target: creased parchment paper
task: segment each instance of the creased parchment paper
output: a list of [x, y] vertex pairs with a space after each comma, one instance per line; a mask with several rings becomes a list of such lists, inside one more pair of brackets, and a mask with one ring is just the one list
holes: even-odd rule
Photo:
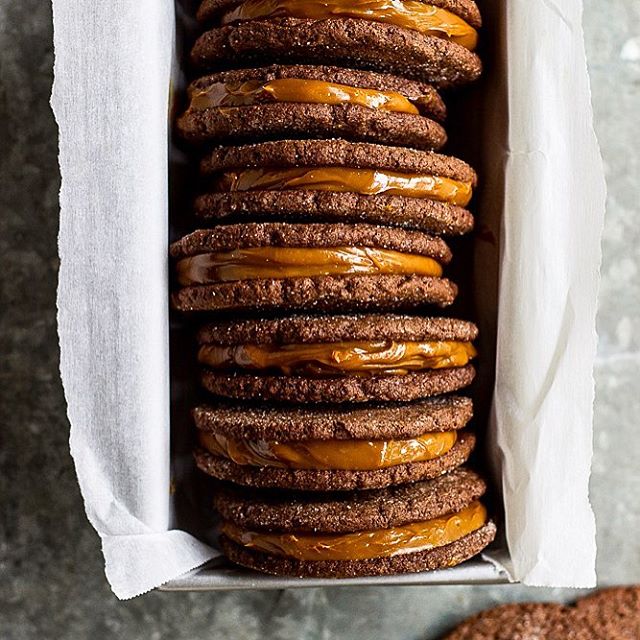
[[[217, 556], [218, 552], [174, 525], [170, 470], [167, 157], [170, 80], [176, 56], [174, 4], [168, 0], [97, 3], [53, 0], [56, 56], [52, 104], [60, 130], [61, 204], [59, 250], [61, 259], [58, 297], [61, 370], [71, 425], [70, 446], [89, 520], [101, 537], [108, 580], [119, 598], [133, 597], [177, 577]], [[498, 122], [490, 158], [484, 158], [488, 193], [501, 193], [484, 225], [495, 225], [501, 238], [497, 370], [492, 427], [492, 454], [504, 493], [506, 525], [514, 579], [538, 585], [587, 586], [594, 583], [594, 522], [588, 500], [593, 389], [592, 368], [596, 341], [594, 326], [600, 235], [604, 206], [602, 169], [592, 129], [579, 0], [509, 0], [505, 9], [495, 12], [504, 36], [501, 55], [507, 75], [497, 83], [505, 90], [504, 112], [485, 113], [488, 122]]]

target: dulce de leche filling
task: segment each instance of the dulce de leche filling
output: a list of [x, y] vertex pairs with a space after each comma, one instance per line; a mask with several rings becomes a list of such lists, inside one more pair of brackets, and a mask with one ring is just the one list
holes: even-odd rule
[[444, 546], [461, 539], [484, 526], [487, 521], [487, 513], [485, 508], [480, 502], [476, 501], [459, 512], [428, 520], [380, 530], [366, 531], [342, 534], [282, 533], [257, 532], [245, 530], [228, 521], [223, 523], [222, 533], [238, 544], [248, 548], [279, 556], [284, 556], [306, 561], [347, 560], [361, 560], [386, 557], [422, 551]]
[[208, 253], [182, 259], [176, 264], [179, 282], [183, 286], [220, 282], [255, 279], [272, 279], [337, 275], [376, 275], [381, 274], [404, 275], [419, 275], [431, 277], [441, 277], [443, 267], [435, 260], [425, 256], [367, 247], [346, 247], [330, 248], [261, 247], [241, 249], [220, 253]]
[[[191, 96], [191, 109], [201, 110], [213, 107], [230, 106], [246, 106], [264, 102], [309, 103], [335, 105], [349, 103], [373, 109], [412, 114], [419, 114], [418, 108], [408, 98], [397, 92], [354, 87], [338, 83], [309, 79], [283, 78], [263, 82], [254, 80], [232, 83], [215, 83], [204, 89], [194, 91]], [[420, 103], [424, 96], [415, 100]]]
[[237, 464], [244, 465], [298, 469], [331, 470], [376, 470], [409, 463], [428, 461], [440, 457], [448, 452], [456, 442], [457, 436], [455, 430], [441, 433], [428, 433], [415, 438], [404, 440], [374, 441], [360, 440], [314, 440], [291, 442], [273, 442], [261, 440], [254, 441], [229, 438], [223, 435], [199, 432], [200, 444], [212, 454], [229, 459]]
[[230, 346], [204, 345], [200, 347], [198, 358], [202, 364], [219, 369], [276, 370], [286, 375], [297, 374], [321, 376], [346, 374], [353, 375], [402, 375], [414, 371], [465, 366], [477, 353], [471, 342], [445, 341], [414, 342], [410, 341], [379, 340], [375, 341], [347, 341], [332, 343], [275, 345], [246, 345]]
[[307, 190], [341, 192], [353, 192], [365, 195], [376, 195], [381, 194], [432, 199], [464, 207], [467, 206], [472, 196], [472, 186], [464, 182], [440, 176], [402, 173], [394, 171], [337, 167], [314, 167], [312, 168], [296, 168], [275, 170], [253, 169], [222, 173], [215, 182], [215, 187], [222, 191], [281, 190]]
[[317, 20], [340, 17], [353, 18], [385, 23], [413, 30], [425, 35], [444, 38], [471, 50], [476, 49], [478, 37], [477, 31], [465, 21], [452, 12], [418, 0], [246, 0], [224, 15], [221, 23], [225, 24], [258, 18], [289, 17]]

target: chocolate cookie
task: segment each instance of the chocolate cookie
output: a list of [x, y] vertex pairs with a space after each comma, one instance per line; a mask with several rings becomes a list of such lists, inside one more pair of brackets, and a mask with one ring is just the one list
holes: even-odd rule
[[571, 608], [556, 604], [546, 603], [532, 603], [530, 604], [510, 604], [501, 606], [479, 613], [464, 622], [443, 639], [446, 640], [523, 640], [594, 640], [594, 636], [589, 635], [573, 618]]
[[195, 213], [206, 223], [272, 220], [295, 222], [335, 222], [380, 224], [420, 230], [440, 235], [463, 235], [473, 230], [474, 220], [472, 214], [464, 208], [433, 200], [384, 195], [371, 196], [354, 193], [335, 193], [324, 191], [259, 191], [255, 192], [224, 192], [208, 193], [198, 196], [195, 201]]
[[451, 512], [456, 512], [483, 496], [487, 485], [479, 475], [464, 466], [434, 479], [376, 490], [304, 495], [297, 492], [252, 490], [221, 484], [214, 497], [214, 506], [223, 518], [245, 528], [287, 532], [343, 532], [380, 529], [412, 522], [429, 520]]
[[292, 406], [241, 406], [219, 403], [214, 406], [204, 405], [194, 408], [192, 413], [197, 428], [205, 432], [253, 440], [293, 440], [404, 439], [418, 436], [428, 432], [440, 432], [462, 429], [473, 417], [473, 404], [470, 398], [455, 396], [439, 397], [411, 403], [395, 404], [381, 404], [364, 407], [316, 407], [312, 408]]
[[266, 320], [250, 320], [212, 324], [203, 328], [198, 337], [200, 344], [199, 360], [206, 367], [202, 376], [203, 386], [216, 395], [239, 399], [270, 400], [303, 403], [385, 402], [410, 401], [454, 391], [471, 384], [475, 369], [467, 362], [476, 355], [471, 343], [477, 335], [477, 328], [471, 323], [459, 320], [391, 315], [317, 317], [303, 316]]
[[400, 464], [389, 467], [371, 470], [329, 469], [298, 469], [279, 467], [260, 467], [247, 464], [239, 464], [201, 448], [197, 449], [194, 454], [198, 468], [205, 473], [219, 479], [246, 486], [262, 488], [280, 488], [304, 491], [346, 491], [360, 489], [374, 489], [409, 483], [437, 477], [466, 463], [475, 445], [475, 436], [471, 433], [462, 432], [457, 438], [454, 445], [444, 454], [430, 460]]
[[384, 74], [319, 66], [275, 66], [222, 72], [197, 79], [189, 88], [190, 105], [177, 122], [178, 131], [189, 142], [243, 142], [292, 137], [315, 138], [341, 138], [359, 141], [369, 141], [425, 149], [439, 149], [446, 143], [446, 134], [442, 126], [433, 120], [444, 118], [445, 108], [440, 96], [430, 85]]
[[594, 640], [637, 640], [640, 636], [640, 586], [631, 586], [605, 589], [578, 601], [573, 615], [578, 621], [579, 626], [585, 630], [585, 637]]
[[223, 518], [220, 543], [225, 554], [234, 562], [267, 573], [305, 577], [350, 577], [422, 571], [453, 566], [475, 555], [493, 540], [496, 531], [479, 499], [485, 491], [484, 482], [472, 472], [462, 469], [429, 481], [415, 482], [401, 487], [314, 496], [302, 493], [277, 494], [273, 493], [224, 489], [215, 498], [216, 505]]
[[256, 399], [266, 401], [302, 403], [324, 403], [405, 402], [457, 391], [470, 385], [475, 377], [475, 371], [472, 364], [457, 368], [411, 373], [401, 376], [347, 377], [334, 377], [317, 379], [299, 376], [294, 377], [267, 375], [226, 374], [208, 370], [202, 371], [201, 382], [205, 389], [217, 396], [240, 400]]
[[367, 143], [357, 143], [337, 139], [333, 140], [282, 140], [238, 146], [218, 147], [205, 156], [201, 163], [201, 170], [204, 176], [227, 171], [235, 171], [245, 169], [276, 169], [330, 167], [342, 167], [354, 169], [402, 172], [403, 173], [436, 176], [453, 180], [475, 187], [477, 183], [477, 176], [474, 170], [466, 163], [456, 158], [431, 152]]
[[269, 219], [374, 222], [395, 226], [412, 227], [437, 233], [460, 234], [469, 231], [473, 225], [473, 216], [465, 209], [477, 183], [477, 176], [471, 167], [458, 159], [430, 152], [368, 143], [356, 143], [343, 140], [281, 140], [249, 145], [218, 148], [203, 158], [201, 170], [209, 184], [208, 190], [196, 200], [195, 210], [201, 217], [219, 220], [231, 217], [240, 219], [265, 218]]
[[356, 5], [341, 1], [296, 3], [285, 0], [269, 2], [250, 0], [241, 3], [224, 0], [204, 3], [199, 13], [201, 19], [216, 23], [215, 27], [201, 36], [195, 44], [191, 54], [193, 64], [201, 68], [213, 68], [228, 64], [239, 66], [265, 59], [273, 62], [334, 64], [354, 68], [383, 70], [444, 86], [449, 86], [475, 80], [481, 73], [480, 59], [473, 53], [481, 20], [475, 3], [466, 1], [429, 3], [423, 6], [417, 2], [410, 6], [388, 6], [380, 11], [372, 10], [364, 11]]
[[371, 314], [367, 315], [338, 315], [321, 317], [307, 316], [293, 316], [281, 318], [258, 320], [247, 319], [235, 321], [213, 323], [203, 326], [198, 333], [199, 344], [215, 343], [219, 345], [232, 346], [239, 343], [262, 344], [310, 343], [339, 341], [344, 340], [376, 340], [382, 337], [394, 340], [411, 341], [452, 341], [456, 340], [470, 342], [477, 338], [478, 330], [475, 324], [464, 320], [391, 314]]
[[334, 311], [415, 307], [430, 303], [446, 306], [454, 300], [457, 290], [454, 284], [442, 277], [442, 267], [451, 260], [451, 252], [443, 240], [419, 232], [368, 225], [321, 224], [254, 223], [223, 226], [191, 233], [171, 246], [171, 255], [178, 259], [176, 267], [181, 288], [172, 296], [174, 307], [183, 311], [202, 311], [274, 309], [299, 310], [321, 309]]

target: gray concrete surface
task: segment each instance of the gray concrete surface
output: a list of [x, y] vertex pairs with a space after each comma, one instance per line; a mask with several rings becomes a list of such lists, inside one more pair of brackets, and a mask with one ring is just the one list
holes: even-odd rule
[[[44, 0], [0, 0], [0, 354], [0, 639], [163, 639], [354, 639], [363, 637], [401, 640], [433, 638], [467, 614], [496, 603], [529, 599], [572, 599], [576, 594], [567, 590], [536, 590], [517, 586], [488, 588], [371, 588], [216, 594], [153, 594], [122, 604], [112, 596], [104, 579], [98, 539], [86, 521], [67, 449], [67, 423], [57, 367], [58, 357], [55, 326], [57, 199], [56, 129], [48, 106], [52, 61], [50, 5]], [[585, 20], [597, 127], [605, 160], [610, 193], [605, 234], [599, 334], [593, 498], [599, 529], [599, 577], [603, 584], [640, 581], [640, 470], [640, 419], [640, 3], [636, 0], [586, 0]]]

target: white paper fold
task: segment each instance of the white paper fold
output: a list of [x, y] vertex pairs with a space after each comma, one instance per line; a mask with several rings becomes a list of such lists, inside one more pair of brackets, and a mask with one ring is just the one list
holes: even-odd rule
[[55, 77], [52, 104], [60, 130], [61, 204], [59, 242], [60, 264], [58, 312], [62, 375], [71, 426], [70, 444], [88, 517], [102, 539], [108, 577], [115, 593], [122, 598], [138, 595], [205, 562], [217, 553], [182, 531], [170, 531], [168, 294], [167, 259], [168, 218], [167, 189], [167, 127], [170, 74], [174, 51], [174, 13], [172, 2], [114, 0], [107, 3], [79, 3], [72, 0], [54, 0]]
[[[61, 370], [71, 425], [71, 448], [88, 517], [102, 539], [108, 579], [119, 598], [141, 594], [204, 563], [218, 553], [187, 533], [171, 529], [169, 422], [167, 131], [169, 84], [175, 49], [174, 6], [170, 0], [97, 3], [53, 0], [56, 56], [52, 104], [60, 128], [61, 206], [59, 246], [61, 260], [58, 297]], [[509, 131], [504, 147], [506, 155], [506, 192], [501, 247], [499, 330], [493, 431], [501, 459], [507, 534], [516, 578], [532, 585], [589, 586], [594, 582], [594, 523], [588, 500], [593, 390], [592, 369], [596, 340], [594, 329], [600, 233], [604, 208], [603, 173], [592, 129], [579, 0], [510, 0], [506, 3]]]
[[596, 352], [595, 314], [600, 261], [600, 242], [605, 206], [605, 188], [602, 163], [594, 133], [582, 27], [582, 2], [578, 0], [510, 0], [506, 3], [509, 127], [504, 210], [502, 227], [496, 386], [494, 395], [495, 433], [502, 460], [502, 482], [508, 542], [516, 580], [536, 586], [590, 587], [595, 585], [595, 523], [588, 496], [592, 449], [593, 364]]

